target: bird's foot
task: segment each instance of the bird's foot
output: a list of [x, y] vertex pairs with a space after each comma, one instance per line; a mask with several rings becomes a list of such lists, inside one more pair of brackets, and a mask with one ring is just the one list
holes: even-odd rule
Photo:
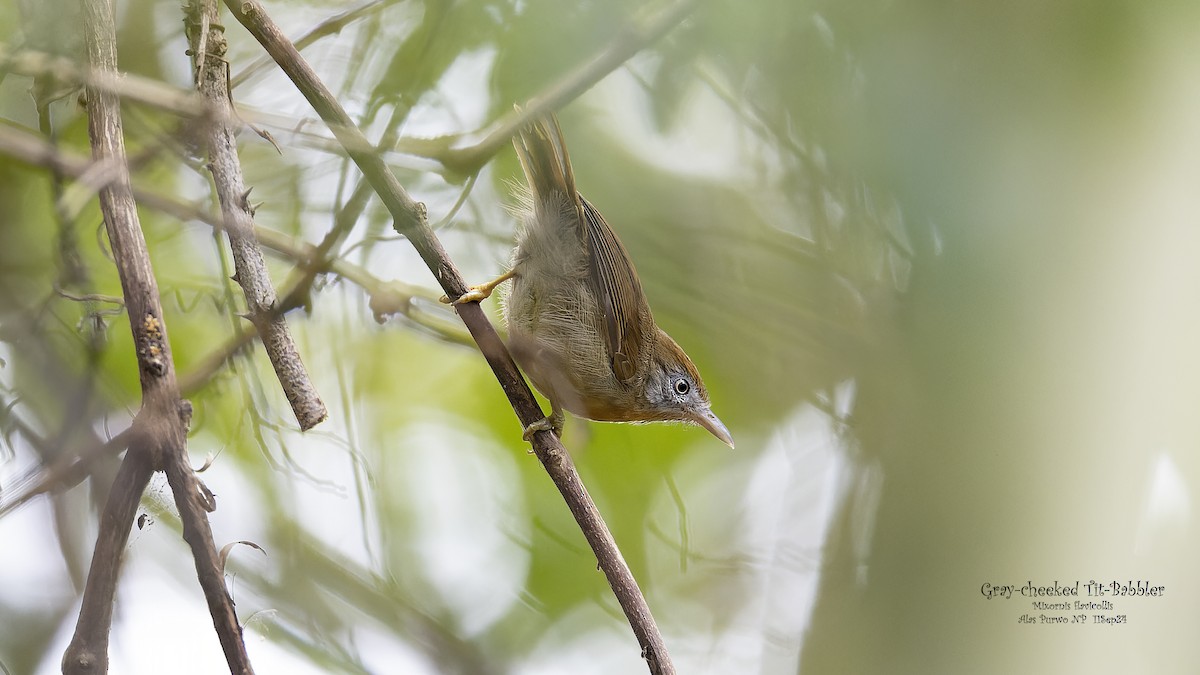
[[552, 431], [557, 437], [561, 438], [565, 420], [564, 416], [561, 411], [554, 411], [551, 415], [541, 419], [525, 427], [522, 437], [525, 441], [530, 442], [534, 434], [540, 431]]
[[440, 302], [447, 304], [458, 305], [471, 302], [480, 302], [490, 296], [499, 285], [515, 276], [515, 271], [511, 270], [493, 280], [483, 284], [471, 286], [459, 297], [452, 301], [445, 294], [439, 298]]

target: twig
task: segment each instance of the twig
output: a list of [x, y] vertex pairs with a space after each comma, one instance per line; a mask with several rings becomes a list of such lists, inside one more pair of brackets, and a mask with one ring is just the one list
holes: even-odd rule
[[[260, 42], [328, 125], [374, 188], [393, 217], [395, 229], [409, 238], [448, 296], [456, 299], [466, 290], [465, 283], [427, 223], [425, 208], [410, 197], [377, 153], [361, 151], [369, 142], [260, 4], [252, 0], [225, 0], [227, 6], [242, 25]], [[592, 548], [638, 640], [651, 673], [675, 673], [674, 667], [646, 602], [605, 523], [580, 480], [569, 455], [554, 434], [544, 430], [533, 435], [533, 448], [558, 488]], [[527, 426], [545, 417], [507, 350], [478, 303], [467, 303], [459, 307], [459, 314], [501, 384], [522, 426]]]
[[195, 117], [204, 114], [203, 103], [195, 93], [142, 76], [127, 73], [107, 72], [86, 68], [68, 58], [28, 49], [16, 50], [4, 43], [0, 43], [0, 71], [29, 76], [48, 76], [65, 85], [86, 85], [90, 91], [102, 91], [119, 95], [123, 99], [145, 103], [187, 118]]
[[[89, 86], [89, 130], [94, 158], [111, 161], [118, 169], [118, 177], [99, 191], [101, 208], [120, 279], [136, 351], [142, 394], [142, 407], [135, 420], [136, 431], [105, 509], [74, 636], [63, 657], [63, 670], [65, 674], [107, 672], [107, 647], [119, 561], [140, 495], [154, 468], [164, 466], [183, 524], [184, 538], [192, 549], [198, 576], [232, 674], [252, 673], [231, 599], [226, 589], [198, 485], [186, 456], [186, 429], [191, 407], [180, 399], [159, 293], [136, 211], [126, 161], [119, 100], [113, 93]], [[113, 9], [110, 0], [84, 0], [84, 22], [88, 59], [96, 72], [115, 75], [117, 59]]]
[[[486, 127], [472, 132], [432, 138], [404, 138], [385, 151], [434, 160], [459, 175], [472, 175], [507, 143], [517, 130], [533, 119], [576, 98], [679, 23], [701, 0], [675, 0], [667, 7], [648, 10], [592, 57], [524, 104], [521, 112], [510, 112]], [[231, 124], [239, 124], [241, 120], [290, 130], [301, 138], [306, 146], [325, 152], [336, 153], [340, 148], [329, 140], [298, 130], [303, 121], [235, 104], [237, 118], [211, 108], [193, 93], [158, 81], [128, 73], [119, 75], [90, 72], [68, 59], [32, 50], [15, 50], [0, 42], [0, 72], [12, 72], [23, 75], [47, 75], [63, 83], [83, 83], [119, 94], [125, 99], [141, 102], [186, 118], [210, 117]], [[370, 151], [369, 147], [352, 147], [347, 138], [338, 138], [344, 150]], [[326, 119], [335, 136], [339, 131]]]
[[[88, 475], [93, 460], [106, 455], [114, 455], [128, 447], [131, 433], [130, 429], [126, 429], [106, 441], [99, 438], [90, 439], [83, 449], [75, 453], [66, 453], [55, 460], [53, 464], [43, 469], [33, 471], [17, 481], [16, 488], [27, 485], [16, 497], [0, 503], [0, 517], [12, 512], [34, 497], [54, 489], [76, 485]], [[51, 446], [50, 442], [32, 433], [27, 427], [21, 431], [27, 441], [45, 457], [49, 453]]]
[[[382, 9], [399, 1], [397, 0], [371, 0], [358, 7], [350, 9], [326, 19], [298, 38], [294, 42], [297, 48], [301, 50], [314, 43], [321, 38], [339, 33], [347, 25], [371, 13]], [[231, 78], [230, 87], [235, 89], [274, 62], [268, 57], [262, 57], [255, 61]]]
[[[291, 236], [255, 224], [255, 237], [263, 245], [302, 267], [313, 267], [312, 261], [325, 261], [315, 266], [317, 271], [328, 271], [359, 286], [369, 295], [371, 309], [381, 323], [386, 315], [400, 314], [426, 332], [452, 343], [474, 345], [473, 341], [457, 321], [448, 320], [450, 315], [438, 301], [440, 294], [429, 289], [400, 282], [381, 280], [362, 267], [341, 258], [330, 258], [313, 245], [296, 241]], [[113, 171], [95, 171], [96, 166], [110, 167], [108, 160], [91, 161], [77, 154], [58, 148], [31, 134], [0, 125], [0, 154], [31, 165], [53, 168], [75, 179], [101, 172], [110, 177], [115, 176]], [[221, 217], [193, 204], [134, 183], [132, 190], [137, 202], [183, 221], [199, 221], [215, 228], [223, 227]], [[186, 394], [196, 391], [230, 357], [255, 337], [251, 326], [249, 332], [236, 335], [201, 362], [214, 364], [212, 369], [203, 365], [181, 379], [181, 390]], [[288, 289], [280, 303], [280, 309], [290, 309]], [[92, 186], [98, 190], [105, 182]]]
[[131, 447], [119, 469], [101, 516], [100, 525], [74, 636], [64, 655], [62, 666], [64, 675], [108, 673], [108, 639], [121, 556], [125, 548], [140, 498], [154, 470], [148, 447]]
[[11, 46], [0, 42], [0, 74], [11, 73], [28, 76], [49, 78], [67, 85], [85, 85], [89, 88], [116, 94], [124, 101], [141, 103], [186, 119], [213, 119], [236, 125], [244, 122], [267, 125], [289, 130], [304, 141], [307, 146], [324, 152], [341, 154], [345, 149], [333, 140], [308, 134], [298, 128], [308, 121], [255, 109], [235, 103], [236, 118], [224, 109], [213, 109], [195, 92], [132, 73], [100, 72], [86, 68], [70, 59], [34, 50], [13, 50]]
[[[452, 135], [429, 139], [402, 139], [396, 147], [398, 151], [438, 161], [448, 168], [466, 174], [474, 174], [522, 128], [534, 120], [578, 97], [647, 46], [655, 42], [678, 24], [695, 8], [700, 0], [675, 0], [665, 8], [648, 10], [625, 31], [617, 35], [599, 52], [521, 106], [521, 111], [511, 111], [481, 131], [463, 135]], [[465, 137], [476, 137], [481, 134], [484, 138], [467, 147], [455, 147]]]
[[[235, 128], [225, 121], [215, 120], [206, 127], [209, 162], [222, 212], [225, 231], [228, 237], [236, 271], [235, 279], [242, 289], [246, 300], [248, 317], [255, 327], [301, 429], [307, 431], [326, 419], [328, 413], [304, 366], [282, 313], [275, 311], [277, 296], [266, 269], [264, 258], [255, 238], [252, 214], [237, 152]], [[197, 87], [204, 99], [216, 110], [231, 110], [228, 82], [228, 65], [224, 58], [227, 46], [216, 0], [200, 0], [184, 4], [185, 22], [192, 53], [196, 61]]]
[[54, 290], [56, 294], [64, 298], [78, 302], [93, 303], [105, 303], [117, 305], [120, 309], [124, 304], [123, 299], [119, 297], [93, 293], [83, 294], [75, 294], [56, 287]]
[[[406, 636], [415, 637], [413, 646], [448, 673], [470, 673], [474, 675], [491, 675], [510, 671], [493, 654], [484, 654], [477, 641], [463, 639], [452, 629], [404, 596], [389, 577], [381, 574], [308, 536], [297, 526], [297, 533], [289, 543], [289, 554], [304, 562], [305, 573], [313, 580], [313, 587], [322, 591], [324, 596], [339, 598], [366, 616]], [[279, 582], [243, 565], [237, 565], [239, 578], [245, 579], [271, 596], [279, 595], [296, 599], [296, 593], [289, 594], [277, 586]]]

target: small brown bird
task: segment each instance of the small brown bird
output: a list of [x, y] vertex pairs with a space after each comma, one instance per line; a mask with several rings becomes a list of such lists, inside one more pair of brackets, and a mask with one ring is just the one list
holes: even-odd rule
[[512, 354], [520, 367], [551, 403], [552, 415], [525, 430], [525, 439], [538, 430], [552, 429], [561, 434], [564, 409], [591, 420], [635, 423], [669, 421], [697, 424], [733, 448], [732, 436], [711, 410], [707, 391], [694, 364], [674, 340], [656, 325], [629, 254], [601, 215], [578, 191], [558, 120], [552, 113], [522, 129], [513, 142], [528, 182], [529, 192], [521, 191], [518, 212], [522, 223], [510, 270], [492, 282], [474, 287], [454, 304], [483, 300], [503, 281], [514, 280], [503, 306]]

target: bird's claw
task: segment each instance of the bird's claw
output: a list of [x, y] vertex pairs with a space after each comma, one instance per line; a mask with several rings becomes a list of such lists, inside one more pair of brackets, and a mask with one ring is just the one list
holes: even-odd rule
[[440, 302], [456, 306], [462, 304], [472, 302], [479, 302], [491, 296], [492, 288], [485, 288], [481, 286], [472, 286], [455, 300], [451, 301], [447, 295], [442, 295], [439, 299]]
[[440, 302], [457, 306], [461, 304], [473, 302], [479, 302], [490, 297], [497, 287], [503, 282], [513, 278], [517, 275], [515, 270], [509, 270], [495, 279], [483, 284], [471, 286], [461, 295], [456, 299], [452, 301], [445, 294], [439, 298]]
[[554, 413], [551, 415], [543, 418], [525, 427], [522, 437], [525, 441], [530, 442], [535, 434], [540, 431], [552, 431], [556, 436], [561, 438], [564, 424], [564, 416], [560, 413]]

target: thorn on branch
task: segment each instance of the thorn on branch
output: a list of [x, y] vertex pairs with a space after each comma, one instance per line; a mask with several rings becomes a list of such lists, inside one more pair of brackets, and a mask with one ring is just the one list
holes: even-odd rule
[[259, 128], [252, 124], [247, 123], [248, 126], [258, 135], [269, 142], [276, 150], [278, 154], [282, 156], [282, 151], [279, 145], [269, 131]]

